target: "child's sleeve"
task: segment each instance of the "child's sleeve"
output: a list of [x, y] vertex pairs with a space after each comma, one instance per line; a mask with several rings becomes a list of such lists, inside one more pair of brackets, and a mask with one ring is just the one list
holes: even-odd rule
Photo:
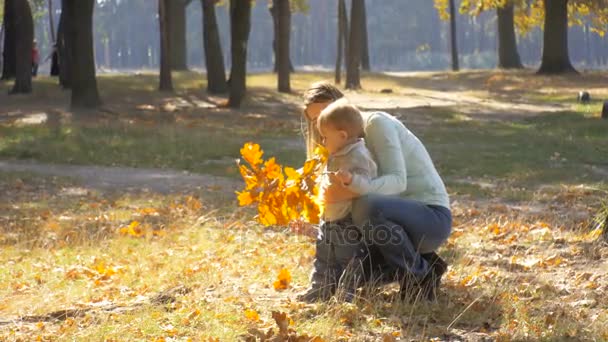
[[[353, 174], [353, 180], [355, 176], [365, 189], [365, 185], [369, 185], [373, 179], [377, 177], [377, 166], [372, 157], [370, 152], [365, 148], [360, 148], [352, 151], [352, 158], [350, 158], [351, 165], [346, 169]], [[363, 194], [367, 192], [358, 192], [356, 193]]]

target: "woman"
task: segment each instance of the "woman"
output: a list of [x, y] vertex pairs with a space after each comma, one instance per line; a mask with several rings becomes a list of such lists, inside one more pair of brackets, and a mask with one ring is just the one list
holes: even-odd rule
[[[444, 184], [423, 144], [398, 120], [386, 113], [380, 112], [360, 112], [365, 124], [365, 142], [378, 166], [378, 177], [370, 182], [366, 182], [354, 175], [344, 184], [332, 184], [325, 192], [325, 202], [333, 202], [354, 199], [352, 213], [354, 222], [360, 230], [369, 249], [375, 271], [381, 269], [384, 275], [397, 275], [401, 281], [401, 296], [420, 293], [429, 300], [433, 300], [441, 277], [448, 266], [435, 252], [449, 237], [452, 222], [449, 199]], [[312, 85], [304, 94], [304, 117], [307, 123], [306, 144], [308, 157], [312, 154], [320, 139], [316, 126], [316, 121], [322, 110], [332, 102], [344, 96], [339, 89], [327, 82], [320, 82]], [[367, 195], [356, 199], [356, 194]]]

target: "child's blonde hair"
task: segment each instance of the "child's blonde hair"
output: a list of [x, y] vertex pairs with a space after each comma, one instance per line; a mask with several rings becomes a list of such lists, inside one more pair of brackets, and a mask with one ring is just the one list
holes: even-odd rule
[[349, 103], [346, 99], [342, 98], [330, 104], [322, 111], [317, 120], [318, 127], [325, 125], [330, 125], [335, 129], [345, 131], [347, 134], [349, 139], [364, 137], [364, 123], [360, 111], [353, 105]]
[[[307, 106], [314, 103], [321, 103], [332, 102], [341, 98], [345, 95], [334, 85], [326, 81], [320, 81], [312, 84], [303, 94], [304, 105]], [[314, 151], [317, 146], [321, 144], [321, 138], [314, 121], [309, 120], [304, 110], [302, 117], [306, 120], [305, 127], [305, 135], [307, 155], [308, 159], [314, 157]]]

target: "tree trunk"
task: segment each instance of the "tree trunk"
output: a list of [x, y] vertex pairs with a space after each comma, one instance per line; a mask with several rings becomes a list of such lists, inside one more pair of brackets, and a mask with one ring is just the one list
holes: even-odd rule
[[369, 49], [368, 34], [367, 21], [367, 17], [365, 1], [363, 1], [362, 8], [363, 13], [362, 16], [362, 37], [361, 60], [361, 66], [363, 70], [367, 71], [371, 70], [370, 66]]
[[452, 63], [452, 71], [459, 71], [458, 48], [457, 42], [456, 19], [455, 7], [454, 0], [449, 0], [450, 24], [450, 44]]
[[[269, 8], [269, 11], [273, 20], [273, 49], [274, 61], [273, 72], [278, 73], [278, 67], [279, 69], [278, 60], [278, 46], [280, 38], [281, 33], [279, 27], [279, 2], [282, 0], [272, 0], [272, 4]], [[289, 59], [289, 71], [294, 73], [295, 69], [290, 57]], [[289, 22], [290, 20], [289, 29], [291, 33], [291, 7], [289, 10]]]
[[187, 70], [187, 50], [186, 27], [186, 8], [187, 4], [181, 0], [173, 0], [167, 2], [167, 13], [169, 18], [168, 22], [169, 26], [169, 33], [171, 45], [171, 66], [173, 70]]
[[[2, 52], [2, 45], [4, 41], [4, 27], [3, 23], [1, 24], [0, 25], [0, 73], [2, 72], [3, 56], [1, 52]], [[0, 75], [1, 77], [1, 73]]]
[[12, 0], [15, 29], [15, 36], [16, 44], [15, 48], [16, 68], [15, 82], [10, 94], [31, 93], [32, 89], [32, 54], [34, 30], [34, 25], [30, 6], [27, 0]]
[[541, 66], [538, 72], [542, 74], [557, 74], [569, 72], [576, 72], [570, 61], [568, 49], [568, 10], [567, 8], [568, 0], [551, 0], [549, 1], [544, 1], [545, 7], [545, 15], [544, 38], [542, 60]]
[[57, 47], [59, 63], [59, 81], [61, 86], [65, 89], [71, 88], [72, 83], [71, 76], [71, 58], [72, 54], [71, 49], [72, 49], [67, 32], [68, 23], [70, 19], [67, 14], [69, 13], [67, 0], [62, 0], [62, 8], [57, 31]]
[[14, 5], [12, 4], [17, 0], [5, 0], [4, 5], [4, 15], [3, 24], [5, 29], [4, 36], [3, 60], [2, 75], [0, 79], [5, 80], [13, 79], [16, 74], [16, 54], [15, 19], [15, 15], [13, 12]]
[[278, 31], [278, 40], [276, 57], [278, 66], [278, 91], [290, 93], [290, 43], [291, 21], [291, 17], [290, 0], [279, 0], [278, 3], [277, 13], [279, 30]]
[[161, 52], [160, 69], [160, 79], [159, 90], [164, 91], [173, 91], [171, 68], [171, 45], [170, 32], [171, 22], [174, 18], [169, 15], [168, 11], [171, 0], [159, 0], [158, 7], [159, 14], [160, 48]]
[[49, 23], [49, 25], [51, 38], [51, 42], [53, 45], [56, 41], [55, 31], [54, 20], [54, 15], [52, 3], [52, 0], [48, 0]]
[[273, 23], [273, 39], [272, 44], [274, 60], [273, 72], [278, 74], [278, 51], [279, 29], [279, 20], [278, 16], [279, 0], [272, 0], [269, 10]]
[[347, 20], [346, 15], [345, 0], [338, 0], [338, 8], [337, 13], [338, 17], [337, 24], [337, 45], [335, 71], [335, 83], [340, 85], [341, 81], [342, 66], [343, 60], [343, 55], [346, 51], [346, 40], [346, 32], [347, 24], [345, 21]]
[[227, 91], [226, 75], [224, 61], [215, 11], [215, 5], [218, 0], [201, 0], [203, 11], [203, 32], [205, 59], [207, 78], [207, 91], [210, 93], [223, 93]]
[[590, 68], [593, 66], [593, 63], [591, 51], [591, 36], [589, 23], [585, 23], [584, 29], [585, 43], [585, 52], [584, 54], [587, 67]]
[[232, 61], [230, 77], [230, 92], [228, 106], [234, 108], [239, 108], [246, 92], [246, 82], [247, 44], [250, 32], [251, 16], [251, 1], [247, 0], [230, 0], [230, 7], [231, 43], [231, 55]]
[[497, 8], [498, 34], [498, 54], [499, 56], [498, 67], [506, 69], [513, 68], [523, 68], [518, 51], [517, 46], [514, 24], [514, 7], [513, 3], [507, 3], [503, 8]]
[[67, 45], [70, 46], [71, 76], [72, 93], [71, 100], [71, 107], [78, 109], [90, 109], [97, 108], [101, 103], [98, 91], [95, 72], [95, 64], [93, 46], [93, 13], [95, 4], [95, 0], [67, 0], [67, 9], [66, 34], [68, 37], [68, 41]]
[[357, 89], [361, 88], [360, 79], [361, 51], [362, 45], [363, 5], [365, 0], [352, 0], [350, 30], [350, 36], [348, 42], [347, 68], [346, 79], [346, 89]]

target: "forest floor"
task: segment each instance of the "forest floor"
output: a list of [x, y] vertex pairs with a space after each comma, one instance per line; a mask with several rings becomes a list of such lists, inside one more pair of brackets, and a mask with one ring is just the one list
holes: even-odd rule
[[[153, 74], [99, 76], [99, 86], [105, 109], [88, 119], [73, 118], [67, 107], [69, 96], [46, 78], [35, 80], [33, 96], [6, 96], [10, 84], [0, 82], [0, 242], [2, 246], [0, 278], [0, 340], [45, 340], [211, 340], [232, 341], [243, 335], [280, 334], [277, 322], [288, 325], [291, 336], [318, 336], [326, 341], [465, 340], [608, 340], [608, 300], [603, 295], [608, 289], [608, 247], [599, 242], [595, 221], [605, 209], [608, 190], [608, 122], [599, 119], [602, 98], [608, 98], [608, 73], [593, 73], [563, 77], [540, 77], [529, 72], [468, 71], [459, 73], [364, 74], [362, 91], [345, 93], [364, 110], [384, 110], [398, 117], [425, 142], [449, 189], [454, 217], [454, 233], [439, 253], [451, 264], [436, 303], [404, 303], [397, 299], [395, 284], [372, 290], [351, 304], [336, 302], [308, 306], [294, 300], [295, 294], [306, 288], [314, 254], [313, 238], [286, 227], [265, 228], [253, 221], [254, 210], [237, 207], [234, 191], [242, 187], [234, 161], [243, 142], [253, 141], [284, 165], [300, 166], [303, 160], [299, 93], [313, 81], [332, 77], [326, 73], [293, 74], [293, 94], [279, 94], [274, 91], [275, 76], [260, 73], [249, 77], [250, 96], [240, 111], [216, 107], [224, 99], [205, 95], [204, 74], [175, 73], [176, 93], [156, 93], [157, 79]], [[282, 269], [292, 276], [286, 289], [275, 289], [273, 285]], [[585, 88], [594, 99], [588, 106], [576, 103], [576, 94]]]

